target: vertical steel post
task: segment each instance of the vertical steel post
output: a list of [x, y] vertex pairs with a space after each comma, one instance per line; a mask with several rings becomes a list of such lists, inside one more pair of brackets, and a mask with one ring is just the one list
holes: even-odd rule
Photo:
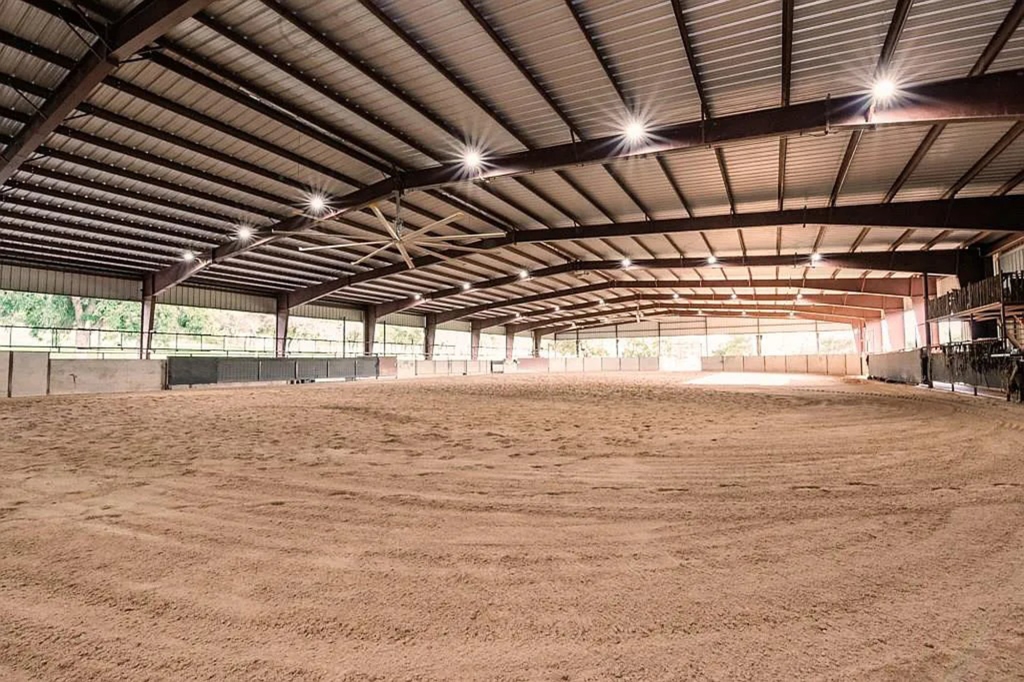
[[929, 273], [922, 273], [923, 277], [924, 323], [925, 321], [925, 360], [923, 368], [925, 375], [924, 379], [926, 384], [929, 388], [933, 388], [931, 354], [932, 341], [931, 326], [927, 311], [929, 288]]
[[372, 355], [374, 351], [375, 334], [377, 318], [376, 307], [371, 305], [365, 307], [363, 314], [363, 353], [367, 356]]
[[277, 298], [277, 302], [275, 324], [275, 357], [282, 358], [287, 355], [288, 332], [290, 311], [288, 307], [286, 294], [279, 294]]
[[435, 313], [430, 313], [425, 316], [424, 356], [426, 360], [432, 360], [434, 356], [434, 351], [437, 327], [437, 317]]
[[139, 355], [140, 359], [149, 359], [152, 351], [152, 341], [155, 319], [155, 297], [153, 293], [154, 285], [154, 278], [150, 275], [143, 278], [142, 289], [142, 300]]

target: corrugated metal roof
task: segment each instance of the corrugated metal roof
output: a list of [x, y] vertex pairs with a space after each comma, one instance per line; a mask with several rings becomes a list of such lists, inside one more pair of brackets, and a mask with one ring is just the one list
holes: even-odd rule
[[892, 68], [895, 77], [902, 83], [910, 84], [942, 79], [963, 77], [967, 75], [1013, 4], [1013, 0], [968, 0], [952, 3], [942, 0], [917, 0], [913, 5], [895, 52]]
[[784, 209], [810, 208], [826, 206], [851, 133], [839, 132], [826, 135], [809, 135], [790, 139], [788, 143], [786, 166]]
[[[557, 108], [586, 136], [618, 133], [631, 107], [655, 125], [698, 118], [697, 96], [671, 2], [573, 0], [579, 23], [565, 2], [468, 0], [512, 52], [507, 56], [459, 0], [441, 0], [428, 6], [385, 0], [342, 3], [307, 0], [218, 0], [204, 18], [184, 22], [170, 33], [171, 49], [123, 64], [45, 144], [55, 154], [26, 162], [0, 203], [0, 258], [136, 277], [176, 261], [185, 250], [199, 250], [232, 240], [239, 223], [261, 227], [300, 211], [310, 190], [337, 197], [387, 175], [390, 161], [417, 169], [458, 157], [463, 139], [479, 144], [486, 155], [533, 146], [565, 143], [573, 139]], [[640, 158], [617, 162], [451, 187], [445, 194], [417, 192], [404, 196], [402, 219], [414, 229], [459, 210], [467, 214], [434, 234], [570, 226], [685, 217], [684, 200], [697, 216], [727, 215], [731, 209], [714, 149], [694, 148], [658, 159]], [[844, 228], [807, 225], [599, 239], [498, 249], [338, 289], [324, 303], [376, 303], [570, 260], [806, 252], [815, 246], [831, 251], [888, 249], [952, 248], [975, 236], [969, 231]], [[778, 105], [781, 90], [781, 4], [774, 0], [688, 0], [681, 4], [698, 71], [714, 116]], [[864, 90], [876, 65], [896, 0], [799, 1], [795, 5], [792, 99], [796, 102]], [[1012, 6], [1012, 0], [917, 0], [892, 58], [901, 83], [965, 75]], [[204, 269], [189, 282], [234, 293], [272, 294], [401, 261], [390, 249], [357, 266], [351, 262], [373, 248], [304, 252], [297, 249], [329, 239], [299, 234]], [[999, 123], [949, 125], [896, 200], [939, 198], [1011, 125]], [[910, 158], [926, 127], [865, 131], [838, 200], [843, 205], [879, 202]], [[850, 134], [791, 138], [785, 170], [785, 208], [826, 206]], [[722, 153], [738, 213], [773, 210], [777, 202], [779, 140], [769, 139], [723, 146]], [[9, 0], [0, 19], [0, 29], [77, 61], [87, 46], [64, 22], [19, 0]], [[7, 44], [0, 47], [0, 72], [54, 90], [66, 74], [67, 58], [52, 64]], [[645, 277], [693, 279], [697, 270], [668, 269], [560, 276], [501, 289], [521, 295], [610, 278], [626, 282]], [[1024, 166], [1024, 137], [1014, 142], [959, 193], [962, 197], [991, 195]], [[0, 85], [0, 135], [15, 136], [44, 97]], [[356, 211], [322, 226], [338, 234], [380, 235], [374, 216]], [[699, 272], [707, 278], [801, 276], [801, 268], [732, 268]], [[992, 70], [1024, 67], [1024, 43], [1019, 30], [995, 61]], [[477, 292], [424, 304], [419, 313], [495, 299], [495, 292]], [[285, 15], [292, 11], [329, 45], [304, 34]], [[130, 0], [103, 4], [105, 16], [117, 17], [130, 7]], [[187, 79], [162, 65], [168, 59], [195, 73]], [[332, 41], [365, 68], [347, 62], [329, 48]], [[515, 67], [518, 59], [540, 85], [536, 87]], [[382, 201], [384, 214], [394, 216], [393, 202]], [[621, 100], [601, 61], [624, 93]]]
[[[477, 4], [491, 23], [505, 36], [515, 52], [531, 71], [546, 87], [561, 109], [586, 137], [597, 137], [618, 129], [618, 122], [624, 120], [627, 114], [614, 88], [603, 72], [600, 64], [564, 3], [544, 0], [526, 0], [510, 3], [499, 0], [485, 0]], [[559, 141], [565, 142], [564, 133]]]
[[781, 90], [780, 79], [782, 56], [781, 3], [774, 0], [705, 0], [687, 3], [686, 19], [699, 66], [700, 75], [709, 99], [712, 115], [719, 116], [778, 105]]
[[938, 199], [1012, 126], [1007, 121], [975, 124], [956, 124], [947, 126], [924, 159], [896, 197], [896, 201], [908, 201]]
[[793, 103], [821, 99], [828, 95], [852, 94], [869, 90], [887, 31], [897, 0], [858, 0], [854, 2], [837, 2], [831, 0], [796, 1], [794, 11], [793, 58], [791, 99]]

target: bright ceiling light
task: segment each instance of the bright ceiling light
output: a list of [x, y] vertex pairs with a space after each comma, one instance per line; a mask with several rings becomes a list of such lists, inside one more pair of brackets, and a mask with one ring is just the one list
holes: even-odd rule
[[558, 312], [560, 311], [560, 307], [558, 306], [554, 306], [553, 311], [554, 312]]
[[792, 311], [789, 312], [789, 317], [795, 317], [795, 313]]
[[821, 262], [822, 258], [821, 254], [820, 254], [816, 252], [811, 254], [810, 259], [811, 263], [813, 264], [817, 264]]
[[673, 299], [679, 299], [679, 294], [677, 293], [673, 293]]
[[524, 269], [520, 271], [519, 276], [520, 279], [525, 279], [529, 278], [530, 274], [528, 270]]
[[631, 144], [637, 144], [641, 142], [646, 138], [647, 132], [645, 123], [640, 119], [636, 117], [630, 117], [623, 129], [625, 140]]
[[738, 299], [738, 295], [734, 293], [730, 296], [731, 300], [736, 300]]
[[798, 293], [796, 296], [796, 300], [800, 301], [801, 300], [803, 299], [803, 295], [802, 293]]
[[195, 254], [191, 252], [185, 252], [182, 257], [185, 262], [191, 262], [195, 260]]
[[632, 264], [632, 263], [631, 259], [627, 258], [623, 258], [621, 262], [622, 267], [625, 268], [629, 268]]
[[327, 205], [327, 199], [323, 194], [317, 193], [312, 193], [307, 200], [307, 204], [310, 211], [314, 213], [320, 213], [324, 211]]
[[422, 300], [422, 294], [418, 293], [415, 293], [413, 297], [416, 301]]
[[520, 319], [522, 317], [521, 313], [517, 313], [519, 312], [515, 313], [515, 317], [516, 319]]
[[742, 311], [741, 315], [744, 316], [748, 315], [747, 314], [747, 311]]
[[483, 162], [483, 157], [481, 153], [477, 148], [467, 147], [463, 153], [462, 158], [463, 163], [469, 170], [476, 170], [480, 168]]
[[871, 95], [874, 103], [884, 104], [889, 102], [897, 95], [898, 89], [897, 84], [890, 78], [882, 77], [875, 80], [872, 86]]
[[710, 265], [715, 265], [718, 261], [717, 257], [713, 255], [709, 255], [707, 259], [707, 263]]
[[605, 303], [604, 299], [603, 298], [599, 298], [598, 300], [598, 304], [603, 306]]
[[471, 288], [471, 284], [467, 282], [465, 282], [461, 285], [462, 289], [462, 290], [467, 291]]
[[237, 237], [239, 240], [246, 241], [250, 239], [253, 235], [253, 231], [251, 227], [244, 225], [238, 227], [237, 232]]

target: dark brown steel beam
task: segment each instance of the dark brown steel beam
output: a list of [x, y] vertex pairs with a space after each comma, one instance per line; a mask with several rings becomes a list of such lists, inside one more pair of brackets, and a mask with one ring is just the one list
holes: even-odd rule
[[92, 45], [87, 53], [75, 66], [41, 107], [31, 122], [24, 127], [0, 157], [0, 185], [4, 184], [76, 107], [123, 61], [182, 21], [203, 9], [212, 0], [146, 0], [114, 25]]
[[[635, 293], [630, 296], [604, 299], [595, 303], [610, 305], [636, 299], [653, 301], [662, 300], [673, 300], [681, 303], [720, 302], [739, 304], [749, 304], [753, 302], [787, 302], [797, 305], [819, 305], [840, 306], [878, 311], [887, 310], [903, 310], [903, 304], [901, 298], [864, 294], [801, 295], [799, 302], [793, 295], [763, 294], [744, 295], [734, 299], [732, 294], [709, 294], [673, 293], [653, 294], [649, 293]], [[683, 288], [670, 281], [642, 281], [637, 283], [629, 282], [601, 283], [560, 291], [555, 291], [512, 299], [502, 300], [476, 306], [437, 313], [436, 318], [439, 323], [460, 319], [487, 312], [533, 304], [551, 300], [578, 296], [612, 290], [623, 290], [638, 291]], [[560, 306], [560, 310], [569, 311], [593, 305], [595, 301]], [[475, 320], [493, 326], [491, 319]], [[544, 314], [544, 310], [522, 314]]]
[[828, 308], [818, 311], [803, 310], [796, 306], [791, 309], [773, 310], [755, 306], [734, 305], [730, 306], [702, 306], [682, 304], [676, 304], [669, 302], [641, 303], [638, 296], [637, 304], [618, 308], [606, 308], [595, 303], [591, 308], [573, 315], [561, 315], [557, 318], [509, 324], [523, 317], [503, 318], [490, 326], [506, 325], [506, 329], [514, 334], [553, 327], [616, 315], [625, 315], [655, 311], [662, 311], [672, 314], [679, 313], [697, 316], [701, 313], [712, 315], [732, 315], [754, 317], [788, 317], [791, 311], [794, 317], [801, 315], [816, 315], [821, 317], [860, 321], [877, 320], [881, 318], [879, 313], [869, 313], [861, 310], [838, 307]]
[[[629, 236], [800, 224], [816, 224], [885, 227], [955, 229], [980, 229], [1015, 232], [1024, 231], [1024, 197], [1008, 196], [995, 198], [974, 198], [949, 201], [905, 202], [882, 205], [860, 205], [677, 219], [526, 231], [472, 243], [476, 248], [493, 249], [519, 243], [531, 243], [606, 237]], [[404, 262], [394, 265], [337, 279], [288, 294], [290, 307], [313, 301], [352, 285], [396, 274], [408, 269]], [[415, 267], [423, 267], [463, 256], [460, 252], [451, 252], [438, 256], [423, 256], [413, 259]]]
[[615, 159], [658, 154], [733, 141], [844, 129], [856, 129], [892, 125], [925, 124], [944, 121], [1011, 120], [1024, 116], [1024, 70], [933, 83], [916, 87], [897, 103], [884, 110], [875, 111], [871, 121], [866, 121], [867, 101], [863, 95], [853, 95], [669, 126], [651, 131], [649, 140], [644, 145], [624, 146], [619, 135], [492, 157], [483, 168], [469, 173], [460, 162], [401, 174], [378, 182], [367, 188], [337, 199], [334, 203], [338, 208], [358, 208], [387, 196], [399, 188], [409, 191], [596, 163], [605, 163]]

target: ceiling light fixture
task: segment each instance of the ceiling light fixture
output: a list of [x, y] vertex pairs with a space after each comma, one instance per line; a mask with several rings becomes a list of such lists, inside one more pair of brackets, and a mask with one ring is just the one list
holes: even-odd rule
[[712, 255], [711, 255], [707, 257], [707, 262], [709, 265], [713, 265], [717, 264], [718, 260], [716, 256]]
[[632, 263], [632, 261], [628, 258], [623, 258], [621, 262], [623, 268], [627, 268], [631, 267]]
[[236, 234], [237, 238], [242, 241], [246, 241], [252, 238], [253, 234], [253, 229], [247, 225], [243, 225], [238, 227]]
[[191, 262], [195, 260], [195, 254], [192, 252], [185, 252], [182, 257], [185, 262]]
[[464, 291], [468, 291], [471, 287], [472, 285], [468, 282], [464, 282], [461, 286], [462, 290]]
[[885, 77], [881, 77], [876, 79], [872, 86], [871, 93], [872, 102], [875, 104], [886, 104], [894, 99], [898, 92], [898, 86], [891, 78]]
[[327, 199], [323, 194], [317, 193], [312, 193], [307, 200], [307, 204], [310, 211], [317, 214], [323, 212], [327, 205]]
[[631, 144], [638, 144], [644, 141], [647, 135], [647, 129], [645, 123], [637, 117], [633, 116], [628, 119], [625, 125], [623, 131], [624, 136], [627, 142]]
[[519, 276], [520, 279], [528, 279], [530, 276], [529, 270], [524, 269], [520, 271]]
[[477, 170], [483, 165], [483, 156], [479, 150], [468, 146], [463, 153], [462, 158], [463, 163], [469, 170]]

